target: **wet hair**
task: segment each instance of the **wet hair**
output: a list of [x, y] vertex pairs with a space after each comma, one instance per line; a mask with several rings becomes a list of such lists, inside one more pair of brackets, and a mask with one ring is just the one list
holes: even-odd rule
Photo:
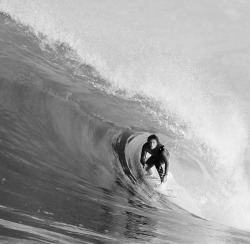
[[151, 141], [152, 140], [156, 140], [158, 144], [159, 142], [159, 138], [154, 134], [153, 134], [149, 136], [147, 140], [147, 142]]

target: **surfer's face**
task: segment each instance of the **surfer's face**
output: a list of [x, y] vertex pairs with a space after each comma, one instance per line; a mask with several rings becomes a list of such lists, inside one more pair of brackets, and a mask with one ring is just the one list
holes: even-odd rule
[[151, 149], [154, 149], [157, 145], [157, 141], [154, 139], [153, 139], [149, 141], [149, 145]]

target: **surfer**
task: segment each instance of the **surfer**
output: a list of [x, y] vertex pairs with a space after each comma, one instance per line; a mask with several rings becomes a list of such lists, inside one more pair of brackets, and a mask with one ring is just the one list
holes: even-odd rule
[[[141, 159], [140, 161], [144, 168], [146, 164], [146, 166], [145, 170], [147, 171], [150, 176], [152, 174], [151, 169], [154, 165], [155, 166], [157, 170], [161, 180], [161, 182], [163, 182], [165, 177], [168, 173], [169, 166], [169, 162], [168, 160], [170, 156], [168, 150], [164, 148], [164, 144], [163, 146], [159, 141], [159, 138], [154, 134], [153, 134], [148, 137], [147, 142], [143, 145], [141, 155]], [[146, 159], [147, 153], [151, 155], [148, 159]], [[163, 171], [163, 164], [165, 164], [165, 168]]]

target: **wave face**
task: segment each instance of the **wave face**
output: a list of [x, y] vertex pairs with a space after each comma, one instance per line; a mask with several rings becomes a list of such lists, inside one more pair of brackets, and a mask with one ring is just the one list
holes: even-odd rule
[[[243, 39], [246, 25], [236, 28], [242, 19], [247, 22], [244, 2], [236, 9], [232, 6], [214, 2], [206, 3], [205, 9], [194, 0], [180, 7], [170, 1], [142, 3], [112, 2], [92, 2], [43, 1], [43, 5], [34, 0], [22, 2], [16, 1], [0, 1], [0, 93], [1, 133], [0, 148], [1, 180], [0, 219], [1, 240], [5, 243], [83, 243], [167, 243], [216, 243], [249, 242], [249, 216], [250, 204], [248, 154], [248, 126], [249, 116], [246, 108], [249, 102], [244, 77], [238, 77], [241, 85], [234, 83], [237, 71], [244, 70], [245, 66], [239, 62], [234, 70], [226, 77], [222, 76], [232, 68], [234, 57], [247, 58], [244, 41], [240, 41], [240, 50], [233, 50], [236, 40], [230, 39], [223, 48], [221, 43], [228, 34], [225, 24]], [[170, 174], [166, 185], [177, 193], [177, 199], [167, 198], [157, 193], [144, 177], [139, 161], [141, 147], [151, 132], [157, 134], [164, 145], [169, 149], [171, 156]], [[197, 15], [190, 14], [194, 6], [198, 10]], [[208, 19], [213, 11], [214, 15], [210, 26]], [[190, 32], [195, 22], [197, 33]], [[207, 26], [207, 33], [202, 33], [203, 26]], [[187, 29], [181, 29], [185, 21]], [[213, 38], [209, 35], [215, 30]]]

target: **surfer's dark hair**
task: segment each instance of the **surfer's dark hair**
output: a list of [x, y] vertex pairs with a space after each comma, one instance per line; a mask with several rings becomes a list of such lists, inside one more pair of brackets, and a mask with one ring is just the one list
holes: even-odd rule
[[149, 136], [147, 140], [148, 142], [152, 140], [156, 140], [158, 144], [159, 142], [159, 138], [154, 134], [153, 134]]

